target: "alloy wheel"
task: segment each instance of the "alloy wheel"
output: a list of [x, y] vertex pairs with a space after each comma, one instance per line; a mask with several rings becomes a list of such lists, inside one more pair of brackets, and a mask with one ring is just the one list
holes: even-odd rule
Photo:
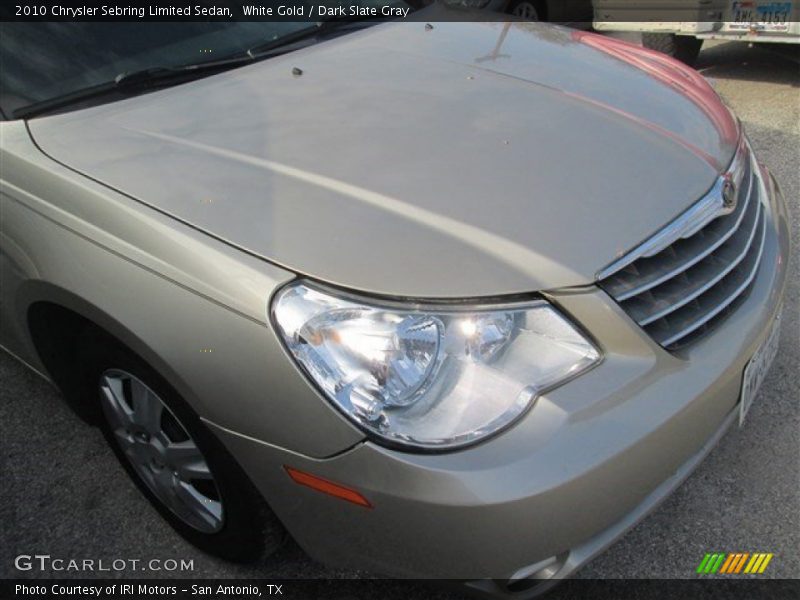
[[223, 505], [215, 480], [201, 451], [186, 429], [158, 395], [136, 376], [119, 369], [110, 369], [103, 372], [100, 379], [101, 404], [115, 440], [139, 477], [156, 497], [185, 523], [202, 532], [213, 533], [220, 530], [223, 524]]

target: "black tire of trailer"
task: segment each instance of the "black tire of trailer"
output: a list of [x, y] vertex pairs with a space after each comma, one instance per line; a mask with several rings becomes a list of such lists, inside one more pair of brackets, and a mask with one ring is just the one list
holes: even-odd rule
[[670, 33], [644, 33], [642, 36], [642, 42], [644, 47], [662, 52], [688, 65], [693, 65], [698, 57], [703, 41], [702, 39], [698, 39], [690, 36], [681, 36]]

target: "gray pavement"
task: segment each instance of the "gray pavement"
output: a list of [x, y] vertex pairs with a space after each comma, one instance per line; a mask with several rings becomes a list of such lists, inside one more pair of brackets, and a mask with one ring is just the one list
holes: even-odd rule
[[[799, 301], [800, 271], [798, 226], [800, 219], [800, 62], [796, 48], [767, 49], [731, 43], [713, 43], [702, 52], [699, 67], [742, 118], [759, 158], [775, 172], [791, 204], [795, 245], [780, 352], [743, 429], [733, 429], [678, 491], [625, 537], [583, 569], [578, 578], [689, 578], [705, 552], [763, 551], [776, 554], [764, 576], [800, 579], [800, 343]], [[372, 574], [329, 569], [313, 562], [291, 541], [274, 556], [255, 565], [235, 566], [210, 558], [187, 544], [165, 524], [134, 487], [108, 450], [99, 432], [81, 423], [61, 401], [56, 391], [5, 353], [0, 353], [0, 578], [25, 576], [14, 569], [13, 558], [19, 554], [45, 553], [57, 557], [106, 559], [193, 559], [193, 570], [171, 575], [202, 578], [256, 577], [263, 578], [365, 578]], [[404, 583], [374, 581], [374, 597], [412, 598]], [[432, 590], [424, 594], [430, 598], [458, 598], [456, 593]], [[117, 576], [160, 576], [159, 572], [124, 571]], [[55, 576], [77, 576], [67, 572]]]

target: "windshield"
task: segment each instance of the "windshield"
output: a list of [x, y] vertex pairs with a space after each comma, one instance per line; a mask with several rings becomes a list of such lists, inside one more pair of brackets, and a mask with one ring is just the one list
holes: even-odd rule
[[[170, 68], [247, 56], [248, 50], [273, 43], [280, 44], [281, 39], [291, 37], [305, 29], [315, 29], [315, 22], [231, 22], [119, 23], [62, 22], [0, 23], [0, 108], [7, 119], [21, 108], [113, 81], [121, 74], [162, 67]], [[393, 0], [362, 0], [361, 5], [409, 5]]]

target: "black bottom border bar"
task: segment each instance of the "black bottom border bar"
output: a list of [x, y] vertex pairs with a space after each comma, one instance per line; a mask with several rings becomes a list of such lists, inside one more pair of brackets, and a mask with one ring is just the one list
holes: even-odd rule
[[536, 596], [550, 600], [589, 598], [593, 600], [646, 600], [650, 599], [687, 600], [696, 598], [709, 599], [777, 600], [800, 598], [800, 579], [714, 578], [692, 579], [616, 579], [608, 580], [576, 579], [564, 580], [540, 596], [532, 590], [516, 590], [500, 596], [490, 596], [465, 586], [463, 582], [452, 580], [336, 579], [299, 580], [279, 579], [240, 580], [230, 579], [85, 579], [7, 579], [0, 581], [0, 599], [22, 599], [27, 598], [60, 600], [94, 598], [114, 600], [170, 600], [236, 598], [284, 598], [288, 600], [352, 600], [399, 599], [453, 600], [481, 597], [497, 597], [517, 600]]

